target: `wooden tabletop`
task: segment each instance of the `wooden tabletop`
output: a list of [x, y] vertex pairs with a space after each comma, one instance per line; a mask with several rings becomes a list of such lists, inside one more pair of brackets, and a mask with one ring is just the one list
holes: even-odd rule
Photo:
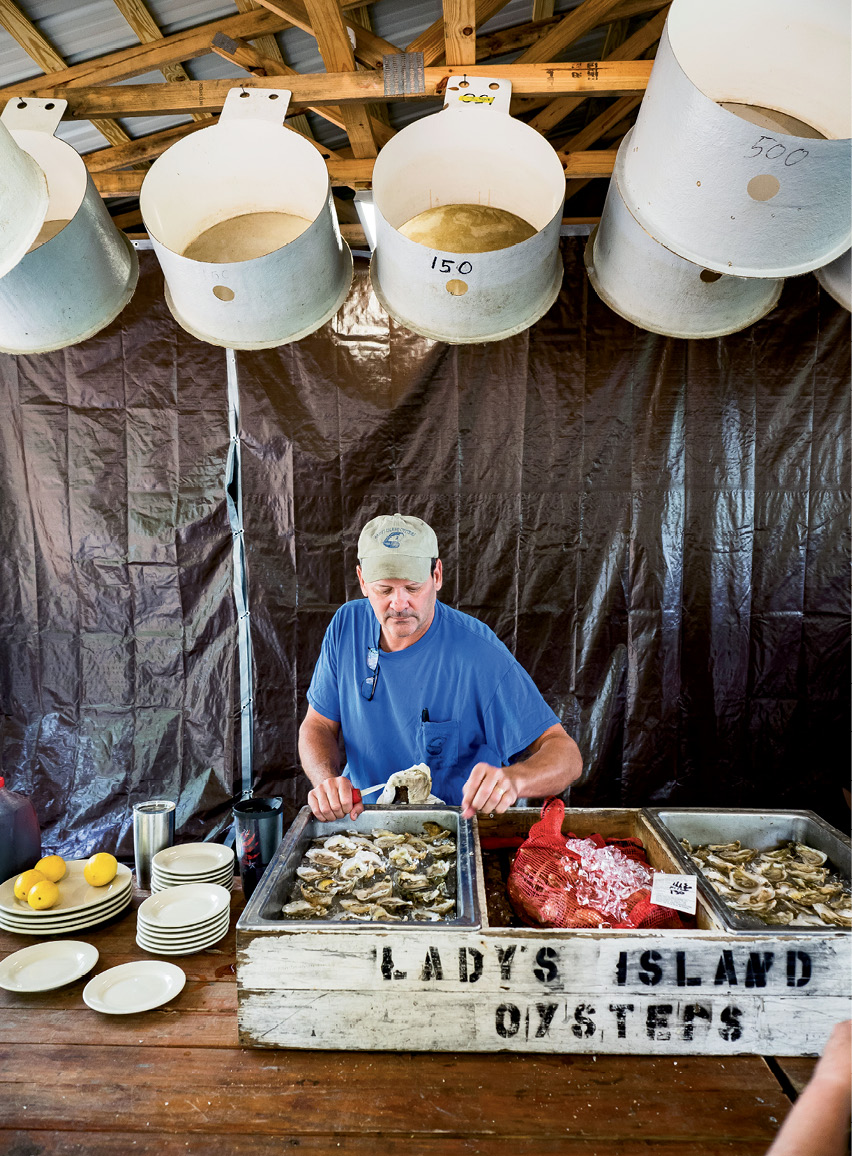
[[[244, 903], [235, 884], [230, 932], [217, 946], [187, 957], [169, 957], [186, 971], [186, 987], [170, 1004], [145, 1013], [111, 1017], [88, 1009], [81, 997], [87, 978], [52, 992], [25, 996], [0, 991], [0, 1152], [22, 1156], [231, 1156], [277, 1154], [292, 1147], [302, 1152], [422, 1156], [551, 1156], [664, 1156], [763, 1156], [816, 1061], [750, 1057], [687, 1057], [321, 1052], [247, 1049], [238, 1046], [234, 924]], [[135, 913], [144, 893], [115, 921], [71, 937], [94, 944], [101, 953], [93, 974], [127, 961], [153, 958], [135, 944]], [[38, 941], [0, 931], [0, 957]]]

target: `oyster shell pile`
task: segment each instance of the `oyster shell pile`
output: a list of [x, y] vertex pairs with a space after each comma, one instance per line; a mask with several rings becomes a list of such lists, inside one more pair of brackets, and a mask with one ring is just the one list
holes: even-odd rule
[[852, 889], [848, 881], [825, 865], [828, 857], [822, 852], [799, 842], [790, 842], [771, 850], [762, 851], [742, 846], [739, 841], [722, 844], [705, 844], [694, 847], [685, 839], [681, 839], [681, 845], [719, 895], [738, 913], [754, 915], [770, 925], [852, 928]]
[[358, 922], [383, 921], [445, 921], [453, 919], [456, 913], [456, 841], [453, 832], [433, 822], [425, 822], [420, 834], [395, 832], [376, 827], [370, 834], [338, 834], [314, 840], [296, 870], [296, 876], [289, 900], [281, 909], [284, 917], [296, 919], [329, 919]]

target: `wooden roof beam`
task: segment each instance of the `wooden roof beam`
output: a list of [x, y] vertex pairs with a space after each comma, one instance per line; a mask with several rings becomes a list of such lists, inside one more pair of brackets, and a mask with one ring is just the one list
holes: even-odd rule
[[[353, 48], [337, 0], [306, 0], [306, 9], [327, 73], [351, 73], [357, 75]], [[376, 157], [378, 149], [372, 130], [367, 109], [362, 107], [343, 107], [341, 111], [352, 148], [357, 158]]]
[[473, 65], [476, 60], [476, 26], [477, 20], [475, 0], [443, 0], [443, 26], [446, 63], [457, 65]]
[[[342, 14], [337, 0], [320, 0], [324, 6], [323, 33], [330, 33], [331, 23], [342, 21], [344, 27], [352, 29], [355, 38], [354, 57], [371, 68], [381, 68], [383, 55], [397, 53], [401, 51], [397, 46], [378, 36], [358, 21], [349, 18]], [[294, 26], [316, 38], [310, 13], [307, 6], [299, 0], [257, 0], [264, 8], [285, 18]]]
[[[218, 31], [230, 36], [252, 39], [264, 34], [271, 34], [292, 26], [289, 21], [263, 8], [195, 26], [148, 44], [139, 44], [62, 69], [52, 76], [56, 85], [85, 87], [125, 80], [152, 70], [162, 70], [163, 65], [192, 59], [209, 53], [211, 39]], [[32, 80], [26, 80], [0, 88], [0, 99], [31, 91]], [[364, 0], [340, 0], [343, 8], [360, 5]], [[7, 6], [11, 0], [2, 0]]]
[[[638, 59], [658, 41], [663, 29], [668, 11], [668, 4], [640, 29], [626, 40], [607, 57], [608, 61]], [[585, 96], [577, 97], [561, 97], [551, 102], [526, 123], [545, 135], [585, 101]]]
[[[166, 37], [149, 44], [140, 44], [65, 68], [52, 78], [56, 85], [86, 87], [93, 85], [114, 83], [149, 71], [162, 70], [163, 65], [195, 58], [209, 53], [211, 38], [220, 31], [228, 35], [250, 37], [261, 31], [276, 31], [289, 26], [286, 21], [264, 9], [216, 21]], [[29, 91], [33, 81], [25, 80], [0, 89], [0, 99]]]
[[619, 0], [585, 0], [573, 10], [546, 35], [525, 51], [515, 63], [539, 63], [555, 60], [577, 39], [601, 23], [605, 15], [615, 7]]
[[[590, 179], [611, 176], [617, 150], [602, 149], [582, 152], [573, 152], [563, 161], [563, 168], [567, 179]], [[330, 178], [333, 185], [342, 185], [357, 189], [370, 189], [374, 160], [370, 158], [348, 160], [331, 158], [327, 163]], [[93, 172], [93, 179], [102, 197], [121, 197], [138, 195], [144, 176], [144, 172], [134, 171], [110, 172]]]
[[[248, 77], [240, 83], [230, 79], [169, 85], [165, 84], [80, 87], [63, 86], [58, 88], [51, 85], [51, 78], [40, 77], [33, 79], [20, 95], [59, 97], [68, 100], [66, 116], [73, 119], [89, 119], [94, 115], [142, 116], [200, 111], [220, 112], [229, 90], [239, 83], [248, 88], [268, 89], [281, 86], [278, 78]], [[634, 61], [591, 62], [580, 64], [534, 64], [482, 65], [479, 70], [481, 76], [510, 80], [517, 95], [555, 97], [561, 95], [617, 96], [644, 93], [653, 61]], [[296, 104], [304, 106], [316, 104], [361, 104], [386, 100], [382, 75], [375, 71], [298, 74], [288, 77], [287, 85]], [[449, 78], [462, 75], [468, 70], [463, 66], [445, 66], [424, 69], [425, 92], [420, 96], [393, 98], [418, 100], [442, 96]]]
[[[211, 43], [212, 51], [230, 62], [238, 65], [254, 76], [280, 76], [285, 79], [285, 84], [281, 87], [286, 87], [286, 77], [299, 75], [293, 69], [286, 65], [263, 55], [244, 40], [235, 40], [219, 32]], [[316, 106], [310, 105], [308, 109], [340, 130], [347, 131], [342, 111], [338, 106], [330, 105]], [[387, 142], [396, 133], [389, 125], [372, 116], [370, 120], [375, 139], [381, 145]], [[299, 125], [293, 126], [302, 131]]]
[[[47, 40], [23, 13], [12, 0], [0, 0], [0, 23], [20, 45], [31, 59], [47, 74], [53, 74], [66, 70], [66, 62]], [[117, 145], [125, 143], [131, 139], [123, 128], [112, 119], [100, 119], [92, 122], [95, 128], [112, 144]]]
[[641, 97], [632, 96], [622, 98], [612, 103], [598, 116], [572, 137], [558, 150], [557, 154], [564, 165], [573, 153], [587, 150], [640, 104]]
[[[424, 57], [424, 66], [430, 66], [444, 59], [445, 47], [444, 17], [441, 17], [420, 34], [404, 50], [409, 53], [422, 52]], [[474, 27], [483, 25], [505, 6], [508, 0], [476, 0]]]
[[[143, 0], [113, 0], [113, 2], [141, 43], [151, 43], [162, 39], [162, 33]], [[191, 79], [182, 63], [171, 63], [162, 65], [161, 71], [167, 82], [181, 82]], [[205, 113], [192, 113], [193, 119], [202, 122], [209, 123], [212, 118]]]

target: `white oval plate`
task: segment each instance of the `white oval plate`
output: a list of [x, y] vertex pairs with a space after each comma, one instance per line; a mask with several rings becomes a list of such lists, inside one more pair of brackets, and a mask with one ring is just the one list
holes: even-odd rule
[[0, 987], [12, 992], [38, 992], [52, 990], [76, 981], [92, 969], [99, 958], [99, 952], [94, 946], [81, 941], [63, 940], [64, 941], [40, 943], [18, 950], [0, 961]]
[[125, 899], [114, 908], [107, 910], [100, 909], [91, 915], [77, 918], [62, 925], [45, 925], [41, 923], [18, 921], [13, 920], [0, 914], [0, 929], [19, 935], [38, 936], [69, 934], [104, 923], [127, 910], [130, 905], [132, 896], [129, 892]]
[[154, 866], [151, 871], [152, 876], [165, 878], [184, 883], [200, 881], [207, 881], [216, 878], [234, 874], [233, 863], [213, 870], [191, 874], [181, 874], [173, 872]]
[[230, 920], [230, 911], [225, 911], [221, 915], [195, 928], [153, 929], [137, 921], [137, 932], [152, 940], [167, 943], [190, 941], [206, 936], [212, 931], [222, 927], [228, 927]]
[[59, 882], [60, 898], [56, 906], [37, 912], [24, 901], [16, 899], [14, 895], [14, 884], [16, 876], [5, 881], [0, 887], [0, 911], [14, 915], [25, 914], [29, 917], [42, 918], [63, 914], [77, 913], [104, 903], [132, 885], [132, 871], [119, 862], [116, 875], [112, 882], [102, 887], [92, 887], [85, 880], [83, 872], [87, 859], [67, 860], [67, 875]]
[[0, 910], [0, 919], [7, 924], [45, 929], [55, 926], [61, 927], [92, 918], [105, 918], [111, 912], [117, 910], [132, 900], [132, 892], [129, 888], [122, 893], [114, 896], [107, 902], [70, 914], [60, 911], [53, 913], [51, 909], [32, 911], [30, 915], [23, 911], [13, 914]]
[[[171, 889], [178, 886], [182, 886], [183, 884], [172, 883], [156, 880], [152, 880], [150, 892], [152, 895], [165, 890]], [[227, 880], [208, 880], [204, 882], [214, 883], [231, 893], [233, 884], [230, 879]]]
[[165, 947], [149, 943], [143, 936], [137, 935], [137, 944], [149, 953], [157, 955], [187, 955], [196, 953], [219, 942], [226, 934], [227, 929], [221, 933], [213, 934], [195, 944], [170, 947]]
[[220, 883], [224, 880], [229, 880], [233, 878], [233, 871], [230, 867], [221, 871], [197, 876], [177, 876], [154, 869], [151, 874], [152, 882], [158, 882], [169, 886], [173, 886], [204, 882], [211, 883]]
[[231, 892], [216, 884], [203, 883], [181, 885], [161, 891], [147, 899], [140, 906], [137, 913], [139, 923], [154, 930], [173, 928], [190, 928], [207, 922], [230, 907]]
[[181, 876], [217, 872], [224, 867], [234, 865], [234, 849], [222, 845], [209, 843], [194, 843], [175, 846], [163, 849], [153, 856], [151, 866]]
[[131, 1014], [148, 1010], [159, 1006], [174, 998], [183, 989], [186, 979], [185, 974], [177, 965], [153, 961], [135, 961], [114, 967], [96, 976], [87, 984], [82, 993], [84, 1002], [92, 1009], [107, 1014]]
[[227, 926], [230, 920], [230, 911], [226, 910], [218, 916], [205, 922], [204, 924], [189, 928], [180, 927], [167, 929], [163, 928], [153, 928], [137, 921], [137, 929], [150, 938], [163, 941], [185, 940], [197, 938], [207, 934], [212, 930], [221, 926]]

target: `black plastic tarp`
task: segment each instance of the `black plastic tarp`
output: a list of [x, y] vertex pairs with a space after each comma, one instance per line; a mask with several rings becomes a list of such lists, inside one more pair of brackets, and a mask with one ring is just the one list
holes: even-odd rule
[[[390, 321], [371, 292], [365, 263], [358, 262], [353, 290], [334, 321], [295, 345], [236, 355], [242, 423], [242, 495], [254, 669], [254, 773], [256, 794], [285, 794], [291, 815], [307, 793], [295, 750], [306, 690], [326, 625], [340, 602], [357, 596], [355, 544], [364, 521], [397, 508], [427, 519], [437, 532], [445, 567], [444, 600], [487, 621], [518, 656], [581, 745], [587, 768], [572, 804], [810, 806], [843, 827], [849, 816], [841, 791], [849, 775], [849, 316], [807, 276], [788, 281], [777, 309], [746, 331], [717, 341], [681, 341], [642, 332], [613, 314], [590, 289], [582, 266], [582, 238], [564, 240], [565, 282], [555, 308], [531, 330], [498, 344], [452, 347], [418, 337]], [[129, 804], [138, 797], [180, 796], [183, 837], [216, 828], [239, 786], [231, 538], [223, 494], [228, 435], [224, 351], [193, 340], [169, 319], [153, 254], [143, 253], [140, 289], [117, 323], [93, 340], [61, 353], [0, 361], [4, 413], [0, 506], [6, 548], [2, 562], [3, 774], [32, 794], [55, 844], [85, 851], [95, 830], [121, 831], [126, 851]]]

